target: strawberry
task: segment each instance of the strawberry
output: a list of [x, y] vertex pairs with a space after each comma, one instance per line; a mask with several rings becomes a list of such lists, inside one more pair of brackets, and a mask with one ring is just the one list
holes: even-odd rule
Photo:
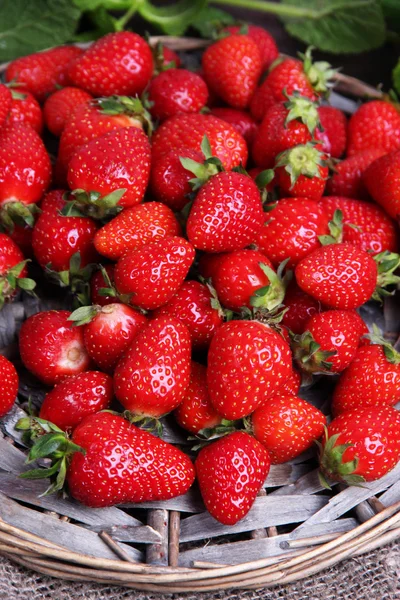
[[399, 150], [376, 159], [364, 172], [363, 180], [369, 193], [376, 202], [394, 219], [398, 218], [400, 214], [400, 189], [398, 179], [398, 174], [400, 162], [400, 150]]
[[[117, 129], [95, 139], [78, 149], [73, 156], [69, 164], [68, 173], [68, 183], [71, 189], [84, 190], [88, 196], [87, 201], [90, 209], [92, 204], [91, 197], [92, 190], [98, 192], [103, 198], [118, 190], [126, 190], [117, 202], [119, 207], [129, 207], [140, 203], [144, 196], [150, 175], [150, 145], [147, 137], [142, 130], [136, 127]], [[97, 198], [93, 203], [96, 207], [98, 202]], [[82, 201], [78, 197], [78, 204]], [[101, 199], [99, 203], [101, 212]]]
[[151, 310], [164, 305], [171, 299], [180, 287], [184, 280], [194, 259], [195, 252], [193, 246], [183, 238], [177, 237], [169, 237], [159, 242], [150, 243], [120, 258], [115, 268], [114, 274], [115, 282], [118, 292], [122, 294], [132, 294], [132, 303], [140, 308]]
[[[7, 235], [14, 241], [23, 253], [25, 257], [33, 258], [32, 242], [32, 238], [33, 228], [25, 223], [19, 224], [14, 224], [13, 229], [9, 230], [5, 227], [7, 231]], [[33, 216], [33, 221], [37, 215], [36, 212]]]
[[95, 237], [94, 244], [99, 253], [112, 260], [117, 260], [122, 256], [151, 242], [157, 242], [167, 237], [180, 235], [181, 231], [180, 225], [172, 211], [166, 206], [158, 202], [147, 202], [124, 210], [98, 231]]
[[112, 378], [108, 375], [95, 371], [89, 371], [68, 377], [56, 385], [45, 397], [41, 406], [39, 416], [40, 418], [51, 422], [64, 431], [71, 431], [84, 419], [88, 416], [95, 413], [108, 408], [111, 402], [113, 395], [113, 387]]
[[216, 107], [211, 109], [211, 114], [220, 119], [232, 125], [246, 141], [249, 147], [251, 147], [254, 139], [257, 132], [258, 126], [250, 114], [242, 110], [226, 107]]
[[109, 304], [119, 303], [120, 302], [119, 298], [112, 295], [103, 295], [100, 291], [103, 289], [107, 289], [114, 286], [114, 265], [105, 265], [98, 271], [92, 275], [90, 281], [91, 303], [94, 305], [105, 306]]
[[201, 77], [192, 72], [185, 69], [176, 69], [172, 68], [158, 74], [150, 83], [148, 89], [148, 99], [152, 103], [150, 111], [153, 118], [162, 121], [168, 118], [181, 113], [197, 113], [206, 105], [208, 98], [208, 91], [207, 86]]
[[183, 399], [189, 384], [191, 350], [190, 333], [183, 323], [176, 319], [168, 316], [162, 316], [153, 320], [136, 336], [131, 345], [117, 365], [114, 374], [114, 387], [116, 396], [123, 406], [136, 415], [143, 415], [157, 418], [175, 409]]
[[348, 130], [348, 155], [351, 156], [365, 150], [378, 148], [383, 150], [387, 153], [395, 150], [400, 149], [400, 115], [395, 106], [388, 102], [381, 100], [374, 100], [361, 105], [355, 113], [350, 118]]
[[10, 237], [3, 233], [0, 233], [0, 310], [3, 306], [5, 301], [11, 299], [15, 296], [17, 289], [33, 290], [35, 286], [35, 282], [31, 279], [27, 279], [27, 271], [25, 258], [21, 250]]
[[190, 149], [183, 149], [179, 151], [173, 150], [152, 161], [150, 179], [150, 185], [152, 193], [157, 200], [164, 203], [173, 210], [180, 211], [189, 201], [188, 197], [192, 190], [189, 182], [193, 177], [193, 173], [185, 168], [181, 163], [180, 158], [181, 155], [197, 162], [202, 162], [204, 158], [201, 153]]
[[115, 94], [131, 96], [140, 95], [146, 87], [153, 73], [153, 59], [151, 50], [146, 41], [137, 34], [127, 31], [122, 31], [106, 35], [91, 45], [89, 49], [72, 63], [69, 69], [68, 74], [71, 81], [76, 87], [83, 89], [94, 96], [110, 96]]
[[247, 145], [245, 141], [232, 125], [211, 115], [193, 114], [180, 114], [165, 121], [157, 130], [152, 139], [152, 160], [156, 163], [163, 155], [172, 150], [177, 150], [184, 156], [183, 150], [189, 149], [199, 152], [203, 138], [207, 136], [210, 143], [213, 155], [220, 159], [224, 168], [229, 170], [238, 165], [246, 166], [248, 154]]
[[334, 196], [342, 196], [350, 198], [366, 199], [370, 198], [363, 180], [363, 174], [369, 166], [372, 163], [378, 158], [387, 153], [383, 150], [378, 148], [373, 148], [365, 150], [346, 158], [335, 165], [334, 171], [332, 175], [328, 180], [326, 186], [326, 194]]
[[334, 391], [332, 409], [335, 416], [350, 410], [356, 410], [368, 407], [381, 407], [385, 405], [393, 405], [400, 401], [400, 354], [393, 349], [388, 343], [383, 341], [359, 348], [353, 361], [342, 375]]
[[277, 183], [280, 189], [281, 196], [305, 197], [311, 200], [319, 200], [323, 194], [328, 176], [328, 169], [326, 161], [326, 157], [316, 146], [311, 143], [296, 146], [280, 154], [276, 158], [275, 175]]
[[292, 371], [291, 351], [288, 345], [280, 335], [266, 324], [254, 321], [238, 321], [225, 322], [219, 327], [212, 339], [208, 355], [208, 364], [207, 381], [210, 398], [215, 409], [224, 417], [228, 419], [237, 419], [248, 415], [252, 412], [268, 398], [274, 395]]
[[225, 525], [234, 525], [248, 513], [269, 472], [270, 460], [267, 450], [256, 440], [246, 432], [238, 431], [223, 437], [201, 449], [195, 462], [196, 473], [202, 497], [205, 505], [211, 516]]
[[321, 143], [322, 151], [334, 158], [339, 158], [344, 154], [347, 143], [347, 119], [343, 112], [332, 106], [319, 106], [318, 111], [319, 119], [323, 130], [315, 130], [315, 139]]
[[251, 24], [247, 24], [243, 27], [240, 25], [229, 25], [223, 29], [223, 33], [228, 32], [231, 34], [246, 33], [257, 45], [261, 56], [262, 64], [262, 69], [265, 70], [269, 68], [274, 61], [278, 58], [279, 52], [275, 41], [271, 34], [262, 27]]
[[203, 365], [192, 361], [191, 366], [190, 381], [184, 397], [182, 401], [174, 412], [174, 417], [180, 426], [193, 434], [197, 434], [202, 430], [208, 428], [213, 428], [221, 423], [222, 418], [214, 409], [209, 398], [207, 387], [207, 368]]
[[200, 256], [197, 267], [199, 275], [200, 275], [205, 279], [211, 279], [211, 280], [215, 277], [220, 264], [224, 258], [228, 255], [228, 253], [214, 254], [205, 253]]
[[322, 436], [326, 422], [326, 416], [311, 404], [293, 394], [277, 395], [268, 400], [255, 410], [249, 419], [251, 431], [257, 440], [262, 443], [270, 455], [272, 464], [281, 464], [294, 458], [312, 446], [315, 440]]
[[41, 381], [47, 385], [54, 385], [66, 377], [80, 373], [88, 369], [90, 360], [84, 346], [82, 327], [73, 327], [69, 320], [71, 312], [63, 310], [52, 310], [38, 313], [31, 316], [23, 323], [20, 331], [19, 346], [22, 361], [27, 369], [31, 372]]
[[8, 359], [1, 355], [0, 356], [0, 417], [2, 417], [10, 411], [14, 403], [17, 396], [19, 381], [18, 375], [14, 366]]
[[47, 127], [51, 133], [58, 137], [61, 135], [68, 120], [78, 106], [85, 103], [87, 104], [92, 98], [90, 94], [78, 88], [70, 87], [66, 87], [56, 91], [47, 98], [43, 108], [43, 116]]
[[260, 193], [256, 185], [248, 175], [234, 172], [222, 172], [215, 175], [202, 186], [193, 204], [187, 223], [187, 232], [188, 238], [195, 248], [209, 252], [220, 252], [241, 249], [255, 240], [263, 225], [265, 218], [261, 201]]
[[287, 289], [283, 303], [286, 309], [281, 322], [289, 330], [296, 334], [302, 334], [305, 330], [306, 324], [313, 315], [321, 311], [321, 304], [315, 299], [300, 288], [294, 280], [289, 285]]
[[329, 425], [322, 443], [320, 455], [320, 467], [322, 483], [326, 483], [325, 477], [350, 484], [359, 484], [365, 481], [372, 481], [380, 478], [395, 467], [400, 458], [400, 413], [391, 407], [380, 407], [358, 408], [337, 416]]
[[258, 45], [247, 35], [234, 34], [219, 40], [210, 45], [205, 51], [202, 58], [202, 66], [205, 78], [209, 87], [230, 106], [241, 109], [248, 106], [255, 91], [262, 69], [262, 61]]
[[10, 111], [12, 104], [12, 97], [10, 89], [5, 85], [0, 83], [0, 129], [6, 121]]
[[5, 78], [7, 82], [17, 82], [23, 89], [28, 91], [33, 94], [38, 101], [44, 101], [47, 96], [56, 90], [58, 86], [66, 86], [69, 82], [68, 73], [68, 69], [71, 62], [84, 52], [76, 46], [60, 46], [45, 51], [18, 58], [10, 63], [6, 69]]
[[102, 307], [98, 306], [83, 306], [74, 311], [69, 320], [76, 325], [83, 325], [84, 342], [87, 353], [100, 369], [106, 372], [112, 372], [119, 360], [137, 335], [147, 324], [146, 317], [132, 308], [120, 303], [113, 303]]
[[32, 94], [26, 91], [22, 92], [19, 92], [15, 89], [11, 89], [12, 97], [12, 102], [8, 118], [8, 122], [17, 123], [32, 127], [39, 135], [42, 133], [43, 125], [43, 118], [42, 111], [38, 102]]
[[291, 374], [287, 377], [285, 381], [279, 389], [276, 396], [283, 396], [287, 395], [296, 396], [300, 390], [301, 382], [301, 376], [298, 370], [293, 367]]
[[343, 216], [343, 234], [342, 241], [353, 244], [375, 255], [385, 251], [395, 252], [398, 246], [397, 239], [397, 231], [394, 223], [381, 208], [370, 202], [349, 198], [333, 196], [324, 196], [320, 202], [320, 206], [333, 218], [335, 210], [340, 210]]
[[259, 236], [255, 243], [261, 252], [263, 252], [268, 256], [275, 267], [285, 260], [289, 259], [288, 266], [294, 266], [303, 258], [320, 246], [319, 236], [327, 234], [329, 217], [321, 204], [307, 198], [284, 198], [272, 206], [272, 210], [268, 212], [269, 219], [263, 227]]
[[181, 66], [181, 61], [179, 55], [174, 51], [167, 46], [157, 43], [155, 47], [152, 47], [153, 57], [155, 63], [155, 67], [154, 72], [158, 73], [167, 69], [172, 68], [177, 68]]
[[36, 260], [44, 268], [49, 265], [53, 271], [60, 272], [69, 271], [71, 258], [79, 251], [82, 267], [96, 261], [97, 255], [93, 245], [94, 237], [98, 226], [92, 219], [82, 216], [60, 216], [60, 212], [66, 205], [64, 198], [64, 190], [53, 190], [46, 195], [42, 203], [42, 212], [34, 227], [32, 238], [32, 244]]
[[191, 335], [192, 345], [194, 349], [203, 349], [208, 347], [215, 332], [222, 322], [222, 317], [211, 292], [207, 286], [197, 281], [184, 281], [173, 297], [163, 306], [155, 311], [155, 316], [166, 315], [173, 317], [181, 321], [188, 329]]

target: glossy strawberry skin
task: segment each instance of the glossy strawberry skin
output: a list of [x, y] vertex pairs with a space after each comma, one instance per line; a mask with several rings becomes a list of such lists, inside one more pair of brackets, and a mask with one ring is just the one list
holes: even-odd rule
[[319, 106], [318, 111], [319, 117], [322, 128], [321, 132], [318, 128], [315, 132], [315, 139], [321, 142], [323, 152], [334, 158], [339, 158], [344, 154], [347, 143], [347, 120], [343, 112], [332, 106]]
[[355, 358], [343, 374], [335, 388], [332, 407], [333, 413], [337, 415], [352, 410], [356, 410], [368, 407], [381, 407], [385, 405], [393, 405], [400, 401], [400, 365], [389, 362], [381, 346], [373, 344], [367, 346], [363, 346], [358, 349]]
[[44, 145], [37, 133], [30, 127], [20, 124], [8, 123], [0, 131], [0, 204], [9, 201], [19, 201], [25, 204], [29, 204], [38, 202], [50, 184], [51, 172], [50, 160]]
[[41, 381], [47, 385], [54, 385], [66, 377], [86, 371], [89, 367], [90, 360], [85, 349], [83, 339], [83, 332], [81, 327], [73, 327], [68, 318], [72, 314], [68, 311], [60, 311], [52, 310], [38, 313], [30, 317], [23, 323], [20, 331], [19, 346], [22, 361], [27, 369], [31, 372]]
[[111, 402], [113, 395], [113, 387], [112, 378], [108, 375], [95, 371], [87, 371], [87, 372], [68, 377], [56, 385], [45, 397], [39, 413], [40, 418], [50, 421], [64, 431], [71, 431], [84, 419], [88, 416], [108, 408]]
[[282, 396], [289, 395], [296, 396], [300, 390], [301, 382], [301, 375], [297, 369], [293, 368], [290, 376], [286, 378], [285, 382], [280, 387], [276, 395], [277, 396]]
[[270, 466], [270, 460], [267, 450], [256, 440], [246, 432], [238, 431], [223, 437], [201, 449], [195, 463], [196, 472], [202, 497], [205, 505], [210, 514], [217, 520], [225, 525], [233, 525], [243, 518], [249, 511], [268, 474]]
[[381, 157], [374, 161], [364, 172], [363, 179], [368, 191], [374, 200], [386, 211], [388, 215], [395, 219], [400, 215], [400, 189], [398, 179], [398, 175], [400, 163], [400, 150], [396, 151]]
[[219, 40], [210, 45], [205, 51], [202, 58], [202, 66], [205, 78], [209, 87], [231, 107], [242, 109], [248, 106], [255, 91], [262, 69], [262, 60], [257, 44], [247, 35], [234, 34]]
[[175, 409], [183, 399], [189, 384], [190, 374], [191, 344], [190, 333], [183, 323], [176, 319], [166, 316], [161, 316], [148, 324], [137, 336], [116, 367], [114, 374], [114, 386], [116, 397], [126, 409], [136, 414], [154, 417], [159, 417]]
[[68, 487], [72, 497], [86, 506], [97, 508], [111, 506], [125, 502], [140, 502], [156, 500], [165, 500], [184, 494], [192, 485], [195, 475], [193, 466], [189, 458], [177, 448], [141, 429], [134, 426], [120, 416], [105, 412], [101, 412], [85, 419], [73, 432], [72, 441], [86, 450], [86, 455], [78, 452], [73, 455], [67, 474]]
[[252, 430], [256, 439], [265, 446], [271, 458], [272, 464], [281, 464], [294, 458], [312, 446], [322, 435], [326, 421], [325, 415], [315, 407], [304, 400], [292, 394], [279, 394], [269, 399], [253, 412], [251, 419]]
[[157, 202], [146, 202], [124, 210], [100, 229], [96, 234], [94, 244], [97, 251], [111, 260], [117, 260], [122, 256], [149, 243], [160, 241], [167, 237], [180, 235], [181, 228], [173, 212], [164, 204]]
[[329, 171], [327, 166], [319, 166], [318, 170], [319, 172], [318, 176], [310, 177], [301, 174], [293, 185], [290, 176], [284, 167], [277, 167], [275, 170], [275, 175], [277, 183], [280, 189], [280, 193], [281, 197], [286, 197], [288, 196], [305, 198], [316, 201], [320, 200], [324, 192]]
[[43, 108], [43, 114], [46, 125], [53, 135], [60, 137], [68, 120], [76, 108], [81, 104], [86, 103], [92, 99], [92, 96], [80, 88], [70, 87], [66, 87], [56, 91], [47, 98]]
[[254, 119], [250, 115], [250, 114], [242, 110], [226, 107], [215, 107], [211, 109], [211, 114], [220, 119], [221, 119], [230, 124], [241, 134], [246, 141], [249, 147], [251, 147], [258, 129], [258, 126]]
[[133, 294], [132, 303], [141, 308], [148, 310], [156, 309], [165, 304], [173, 297], [183, 282], [194, 259], [195, 253], [193, 246], [183, 238], [177, 237], [169, 237], [159, 242], [151, 243], [120, 258], [115, 268], [114, 276], [117, 289], [121, 294]]
[[[109, 287], [107, 283], [104, 278], [102, 271], [98, 271], [92, 275], [90, 282], [91, 301], [93, 305], [105, 306], [109, 304], [119, 303], [120, 301], [117, 297], [111, 296], [107, 296], [100, 294], [100, 290]], [[114, 283], [114, 265], [105, 265], [104, 268], [108, 275], [112, 284]]]
[[[278, 58], [279, 52], [274, 38], [263, 28], [249, 23], [246, 34], [257, 44], [261, 57], [263, 70], [268, 69], [271, 64]], [[241, 25], [229, 25], [222, 30], [225, 32], [229, 32], [232, 34], [236, 34], [240, 33]]]
[[307, 293], [327, 306], [332, 308], [343, 309], [357, 308], [371, 298], [377, 284], [377, 267], [375, 262], [369, 254], [350, 244], [341, 243], [324, 246], [316, 250], [300, 261], [296, 267], [295, 274], [298, 285]]
[[[0, 232], [0, 277], [5, 274], [13, 267], [22, 262], [25, 258], [22, 252], [18, 246], [9, 236], [5, 234]], [[27, 277], [27, 270], [25, 266], [21, 272], [20, 277]]]
[[196, 434], [202, 429], [215, 427], [221, 423], [222, 418], [214, 409], [209, 398], [207, 386], [207, 369], [204, 365], [191, 361], [191, 367], [190, 382], [182, 401], [174, 412], [174, 417], [180, 426], [191, 433]]
[[12, 97], [10, 89], [5, 85], [0, 83], [0, 128], [2, 127], [6, 120], [11, 108], [12, 104]]
[[141, 129], [136, 127], [128, 127], [115, 130], [93, 140], [75, 152], [69, 164], [67, 180], [71, 189], [82, 189], [88, 192], [97, 191], [103, 196], [122, 188], [126, 190], [118, 205], [124, 207], [130, 207], [140, 203], [144, 196], [149, 179], [150, 171], [150, 145], [147, 137]]
[[211, 304], [212, 295], [207, 286], [202, 283], [195, 281], [184, 281], [173, 297], [163, 306], [154, 312], [155, 316], [168, 315], [178, 319], [187, 327], [191, 335], [193, 349], [204, 349], [208, 347], [215, 332], [222, 322], [222, 317], [219, 313], [218, 309], [213, 308]]
[[1, 355], [0, 356], [0, 417], [2, 417], [9, 412], [14, 404], [17, 395], [19, 382], [18, 375], [14, 366], [8, 359]]
[[214, 336], [209, 349], [207, 380], [210, 397], [214, 408], [227, 419], [237, 419], [248, 415], [267, 399], [275, 394], [292, 371], [292, 362], [290, 348], [280, 335], [268, 326], [256, 321], [238, 321], [226, 322], [218, 329]]
[[380, 100], [375, 100], [361, 105], [355, 113], [350, 118], [348, 130], [348, 155], [352, 156], [358, 152], [372, 148], [379, 148], [383, 150], [387, 153], [396, 150], [400, 148], [400, 115], [397, 110], [391, 103]]
[[343, 241], [354, 245], [365, 251], [370, 252], [375, 255], [386, 250], [392, 252], [396, 252], [398, 247], [397, 232], [395, 224], [381, 208], [373, 203], [355, 199], [333, 196], [326, 196], [321, 199], [320, 204], [332, 219], [334, 214], [335, 210], [341, 210], [343, 217]]
[[225, 169], [229, 170], [241, 164], [245, 167], [248, 155], [247, 144], [243, 138], [232, 125], [211, 115], [193, 113], [178, 115], [165, 121], [157, 130], [152, 138], [152, 159], [154, 163], [162, 156], [172, 150], [180, 151], [190, 149], [199, 152], [204, 135], [208, 137], [213, 155], [220, 159]]
[[209, 252], [220, 252], [238, 250], [253, 242], [256, 238], [261, 229], [265, 219], [259, 190], [250, 177], [237, 172], [222, 172], [212, 177], [200, 190], [193, 204], [187, 223], [187, 232], [188, 238], [195, 248]]
[[84, 326], [84, 342], [87, 353], [100, 369], [106, 372], [112, 372], [119, 360], [138, 334], [147, 324], [147, 318], [143, 315], [132, 308], [120, 303], [105, 305], [90, 322]]
[[289, 330], [296, 334], [301, 334], [305, 331], [306, 325], [309, 320], [314, 314], [319, 313], [322, 309], [320, 302], [302, 290], [295, 281], [292, 281], [287, 289], [284, 300], [284, 306], [288, 309], [283, 316], [282, 323]]
[[144, 90], [150, 79], [153, 72], [153, 59], [151, 50], [146, 41], [137, 34], [127, 31], [107, 34], [96, 42], [82, 55], [71, 64], [68, 73], [70, 79], [73, 84], [95, 96], [125, 95], [130, 96], [140, 95]]
[[369, 166], [372, 163], [378, 158], [387, 153], [383, 150], [378, 148], [370, 148], [346, 158], [335, 165], [335, 171], [328, 180], [326, 186], [326, 194], [334, 196], [341, 196], [351, 198], [366, 199], [367, 201], [370, 197], [363, 180], [363, 174]]
[[185, 69], [176, 69], [172, 68], [162, 72], [158, 75], [149, 83], [148, 94], [149, 101], [153, 103], [150, 109], [151, 114], [153, 118], [162, 121], [177, 114], [184, 113], [197, 113], [207, 104], [208, 96], [208, 91], [207, 86], [203, 79], [194, 73]]
[[93, 243], [97, 227], [96, 223], [88, 217], [63, 217], [59, 213], [65, 205], [63, 190], [53, 190], [46, 195], [42, 203], [42, 213], [35, 225], [32, 236], [32, 245], [36, 259], [43, 269], [50, 264], [53, 271], [69, 271], [71, 257], [79, 251], [81, 259], [81, 268], [94, 261], [98, 258]]
[[288, 266], [294, 266], [303, 258], [320, 246], [319, 236], [328, 234], [328, 213], [324, 210], [323, 205], [307, 198], [282, 198], [267, 215], [268, 220], [262, 229], [256, 243], [257, 247], [268, 256], [276, 268], [282, 261], [289, 258]]
[[42, 133], [43, 125], [43, 119], [41, 107], [33, 95], [26, 91], [16, 94], [12, 91], [12, 102], [8, 118], [8, 122], [17, 123], [32, 127], [39, 135]]

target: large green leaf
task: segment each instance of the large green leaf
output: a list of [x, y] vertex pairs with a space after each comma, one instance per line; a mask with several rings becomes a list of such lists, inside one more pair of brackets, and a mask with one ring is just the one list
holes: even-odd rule
[[197, 15], [190, 25], [199, 32], [202, 37], [207, 38], [214, 38], [223, 27], [235, 23], [234, 17], [225, 11], [219, 9], [211, 6], [205, 6]]
[[382, 7], [385, 18], [387, 22], [388, 29], [395, 31], [400, 33], [400, 0], [381, 0]]
[[177, 36], [182, 35], [191, 24], [201, 10], [206, 4], [207, 0], [179, 0], [172, 5], [164, 6], [155, 6], [148, 0], [139, 0], [137, 10], [144, 19], [161, 29], [164, 33]]
[[9, 60], [56, 45], [62, 44], [71, 38], [76, 28], [81, 12], [70, 0], [0, 0], [0, 62]]
[[137, 0], [72, 0], [75, 5], [82, 11], [90, 11], [95, 10], [99, 8], [103, 8], [107, 10], [128, 10], [132, 5], [137, 3]]

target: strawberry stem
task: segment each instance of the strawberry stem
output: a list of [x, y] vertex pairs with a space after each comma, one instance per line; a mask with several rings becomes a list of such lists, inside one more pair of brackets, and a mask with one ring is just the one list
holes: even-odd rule
[[321, 178], [320, 167], [325, 167], [327, 164], [323, 153], [318, 150], [313, 142], [309, 142], [305, 144], [301, 144], [280, 153], [276, 158], [276, 162], [275, 167], [283, 167], [290, 177], [291, 189], [301, 175], [310, 178]]

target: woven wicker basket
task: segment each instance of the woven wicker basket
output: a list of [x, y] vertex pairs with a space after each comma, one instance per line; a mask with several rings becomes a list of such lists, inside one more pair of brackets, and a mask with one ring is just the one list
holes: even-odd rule
[[[29, 397], [39, 406], [44, 392], [28, 377], [22, 377], [18, 406], [1, 421], [0, 447], [2, 458], [0, 469], [0, 553], [18, 563], [44, 574], [75, 581], [91, 581], [119, 585], [149, 592], [172, 593], [209, 591], [233, 588], [259, 588], [288, 583], [310, 576], [347, 558], [357, 556], [389, 543], [400, 536], [400, 465], [380, 480], [361, 487], [338, 486], [328, 495], [319, 485], [311, 451], [294, 461], [273, 467], [249, 515], [232, 528], [220, 525], [206, 513], [198, 492], [192, 490], [183, 497], [165, 502], [105, 509], [89, 510], [70, 499], [39, 496], [46, 486], [43, 482], [18, 480], [18, 473], [24, 468], [25, 452], [21, 438], [14, 428], [15, 421], [23, 415], [24, 402]], [[17, 352], [16, 337], [21, 322], [29, 315], [48, 308], [60, 308], [60, 301], [41, 297], [41, 301], [29, 298], [4, 307], [0, 314], [0, 352], [14, 358]], [[336, 90], [345, 93], [347, 97], [333, 95], [333, 103], [351, 113], [357, 103], [347, 98], [381, 97], [382, 93], [360, 81], [338, 73], [336, 77]], [[363, 315], [368, 323], [378, 319], [391, 342], [396, 342], [400, 328], [400, 310], [395, 299], [389, 298], [385, 305], [383, 317], [368, 307]], [[152, 43], [161, 41], [176, 50], [190, 51], [204, 47], [208, 43], [195, 38], [151, 38]], [[164, 439], [180, 444], [186, 441], [167, 419]], [[306, 397], [321, 407], [327, 390], [320, 390], [318, 399], [306, 390]]]

